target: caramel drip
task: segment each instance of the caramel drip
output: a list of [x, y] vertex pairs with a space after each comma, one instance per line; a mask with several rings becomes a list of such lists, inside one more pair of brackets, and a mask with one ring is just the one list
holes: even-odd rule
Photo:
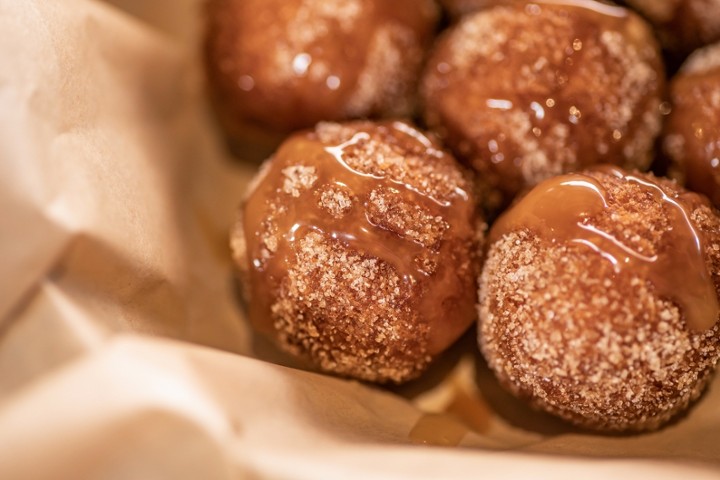
[[440, 414], [423, 414], [418, 420], [412, 428], [408, 435], [409, 439], [412, 443], [437, 446], [457, 446], [469, 431], [465, 426], [448, 415]]
[[461, 388], [456, 386], [450, 401], [444, 410], [449, 414], [452, 415], [473, 431], [480, 434], [486, 434], [491, 426], [493, 413], [489, 406], [478, 391], [470, 393]]
[[[368, 174], [352, 168], [345, 159], [349, 149], [371, 139], [370, 132], [359, 131], [349, 140], [338, 145], [328, 146], [306, 134], [298, 134], [284, 144], [267, 167], [263, 177], [246, 201], [244, 225], [249, 257], [252, 295], [249, 315], [258, 328], [266, 331], [272, 299], [297, 249], [297, 243], [311, 231], [317, 232], [325, 238], [332, 238], [347, 246], [350, 251], [376, 258], [390, 265], [399, 276], [402, 284], [402, 294], [406, 299], [421, 293], [420, 311], [427, 312], [427, 318], [441, 317], [441, 300], [460, 286], [447, 267], [435, 272], [426, 272], [420, 258], [436, 259], [447, 253], [442, 246], [439, 250], [431, 249], [373, 223], [368, 215], [366, 206], [371, 192], [381, 189], [390, 190], [409, 204], [420, 205], [434, 217], [441, 216], [466, 238], [471, 238], [468, 209], [447, 201], [422, 194], [414, 187], [386, 176]], [[353, 194], [353, 206], [340, 218], [335, 218], [320, 206], [318, 200], [318, 187], [333, 185]], [[311, 187], [300, 192], [298, 198], [290, 198], [281, 191], [284, 169], [296, 165], [315, 168], [317, 178]], [[260, 227], [268, 214], [268, 205], [274, 202], [285, 210], [275, 216], [277, 250], [264, 259]], [[401, 123], [386, 123], [383, 128], [394, 129], [395, 140], [420, 143], [426, 149], [428, 139]], [[425, 289], [423, 280], [432, 274], [448, 281], [446, 285], [431, 295], [416, 289]], [[455, 189], [455, 197], [470, 206], [467, 192]]]
[[703, 235], [693, 225], [690, 219], [691, 210], [683, 195], [672, 196], [652, 182], [611, 167], [602, 167], [603, 171], [636, 185], [663, 204], [672, 226], [663, 235], [664, 247], [655, 255], [649, 256], [625, 244], [611, 233], [593, 225], [593, 220], [609, 208], [607, 192], [600, 182], [591, 176], [580, 174], [563, 175], [543, 182], [531, 191], [497, 221], [490, 232], [490, 242], [494, 242], [504, 234], [526, 228], [553, 243], [584, 245], [611, 263], [613, 271], [617, 276], [625, 271], [638, 275], [650, 281], [660, 296], [671, 299], [679, 305], [684, 313], [688, 327], [694, 330], [706, 330], [714, 325], [720, 312], [715, 286], [705, 262]]

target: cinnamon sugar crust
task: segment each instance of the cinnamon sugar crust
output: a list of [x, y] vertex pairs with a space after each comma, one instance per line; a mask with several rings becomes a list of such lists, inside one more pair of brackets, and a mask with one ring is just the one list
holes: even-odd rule
[[[606, 431], [648, 430], [658, 428], [683, 410], [702, 393], [720, 356], [720, 327], [717, 321], [708, 329], [690, 328], [686, 312], [674, 298], [661, 294], [653, 280], [641, 270], [629, 269], [618, 271], [601, 255], [581, 243], [552, 238], [527, 228], [518, 228], [501, 235], [490, 247], [480, 280], [479, 299], [479, 340], [482, 352], [504, 386], [536, 406], [581, 426]], [[615, 238], [627, 247], [648, 257], [674, 255], [678, 246], [668, 243], [669, 231], [680, 226], [671, 223], [666, 206], [656, 200], [636, 184], [606, 173], [590, 172], [605, 188], [608, 205], [600, 214], [587, 218], [587, 222]], [[690, 220], [703, 239], [704, 262], [713, 282], [716, 296], [720, 296], [720, 215], [703, 200], [689, 202]], [[684, 192], [672, 181], [637, 175], [662, 187], [665, 193], [674, 198]], [[675, 286], [679, 291], [687, 287], [679, 278]]]
[[424, 117], [431, 129], [439, 134], [457, 156], [478, 171], [481, 180], [501, 192], [506, 203], [521, 189], [558, 174], [578, 170], [597, 163], [615, 163], [627, 168], [645, 169], [650, 164], [654, 140], [660, 129], [660, 108], [664, 77], [659, 49], [648, 26], [636, 15], [625, 9], [590, 1], [540, 2], [498, 6], [466, 15], [440, 38], [426, 66], [421, 84]]
[[404, 122], [357, 122], [342, 124], [325, 122], [308, 132], [297, 134], [288, 139], [263, 169], [262, 177], [254, 184], [242, 209], [243, 214], [231, 238], [237, 264], [249, 290], [250, 315], [255, 327], [274, 338], [282, 349], [306, 360], [323, 371], [375, 382], [404, 382], [419, 375], [434, 357], [447, 347], [475, 320], [475, 280], [479, 270], [478, 244], [484, 231], [476, 228], [482, 222], [476, 212], [470, 179], [452, 157], [441, 149], [437, 141]]
[[295, 355], [308, 357], [311, 362], [323, 370], [372, 381], [387, 380], [398, 382], [414, 377], [425, 369], [431, 358], [427, 350], [429, 328], [410, 307], [406, 299], [412, 294], [389, 264], [372, 257], [356, 253], [341, 243], [325, 238], [319, 233], [311, 232], [300, 240], [295, 248], [294, 259], [283, 280], [271, 309], [278, 341], [283, 349]]

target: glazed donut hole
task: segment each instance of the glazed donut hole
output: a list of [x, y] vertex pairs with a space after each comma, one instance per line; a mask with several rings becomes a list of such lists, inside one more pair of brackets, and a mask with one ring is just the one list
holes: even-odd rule
[[479, 251], [483, 236], [482, 219], [477, 215], [471, 182], [455, 160], [432, 139], [406, 122], [392, 121], [376, 123], [363, 121], [343, 124], [323, 122], [310, 131], [291, 135], [265, 165], [248, 193], [230, 242], [249, 300], [251, 321], [283, 350], [326, 372], [378, 383], [401, 383], [416, 377], [428, 367], [429, 363], [476, 321], [476, 279], [479, 272]]
[[502, 385], [531, 404], [579, 426], [602, 431], [639, 431], [657, 429], [688, 407], [701, 394], [712, 374], [720, 354], [718, 295], [720, 291], [720, 215], [703, 196], [685, 191], [669, 180], [607, 166], [578, 174], [568, 174], [543, 181], [500, 217], [489, 232], [489, 253], [480, 279], [479, 342], [483, 354]]
[[289, 132], [314, 126], [317, 122], [367, 117], [394, 117], [411, 115], [414, 109], [417, 78], [425, 50], [432, 39], [438, 18], [438, 8], [432, 0], [248, 0], [210, 0], [206, 6], [205, 66], [211, 94], [221, 121], [230, 135], [249, 142], [257, 141], [258, 136], [277, 140]]
[[580, 0], [571, 2], [536, 2], [499, 6], [467, 15], [443, 34], [437, 43], [425, 68], [421, 84], [424, 118], [430, 129], [438, 134], [458, 158], [472, 166], [487, 185], [486, 191], [500, 191], [500, 196], [486, 200], [489, 211], [504, 206], [520, 191], [550, 177], [600, 163], [614, 163], [627, 168], [646, 169], [652, 161], [654, 141], [661, 128], [661, 106], [664, 78], [662, 59], [652, 33], [643, 20], [624, 8]]
[[707, 195], [716, 207], [720, 207], [720, 44], [715, 44], [698, 50], [688, 59], [670, 84], [671, 111], [666, 120], [663, 137], [663, 150], [671, 162], [669, 174], [692, 190]]

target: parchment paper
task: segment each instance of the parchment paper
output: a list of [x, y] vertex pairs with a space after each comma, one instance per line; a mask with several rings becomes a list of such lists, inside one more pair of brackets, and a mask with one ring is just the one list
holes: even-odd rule
[[577, 430], [526, 407], [503, 392], [481, 360], [471, 331], [419, 381], [401, 388], [383, 389], [278, 365], [292, 363], [250, 332], [237, 301], [226, 238], [237, 204], [256, 165], [228, 158], [205, 100], [197, 53], [201, 21], [199, 1], [0, 0], [0, 405], [0, 479], [273, 478], [303, 479], [368, 478], [624, 478], [720, 478], [720, 385], [717, 380], [689, 415], [657, 433], [635, 436], [601, 436]]

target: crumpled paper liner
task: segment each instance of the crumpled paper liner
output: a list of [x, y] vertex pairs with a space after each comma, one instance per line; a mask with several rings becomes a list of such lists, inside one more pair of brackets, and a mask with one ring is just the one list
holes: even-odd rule
[[201, 16], [199, 1], [83, 0], [0, 0], [0, 239], [0, 479], [233, 478], [461, 478], [480, 475], [491, 478], [601, 478], [627, 476], [718, 478], [720, 471], [720, 387], [717, 380], [689, 415], [657, 433], [635, 436], [602, 436], [580, 431], [529, 408], [500, 389], [477, 352], [471, 331], [420, 380], [404, 387], [383, 389], [277, 365], [292, 363], [249, 330], [237, 301], [226, 237], [236, 206], [256, 166], [228, 160], [204, 98], [197, 52]]

